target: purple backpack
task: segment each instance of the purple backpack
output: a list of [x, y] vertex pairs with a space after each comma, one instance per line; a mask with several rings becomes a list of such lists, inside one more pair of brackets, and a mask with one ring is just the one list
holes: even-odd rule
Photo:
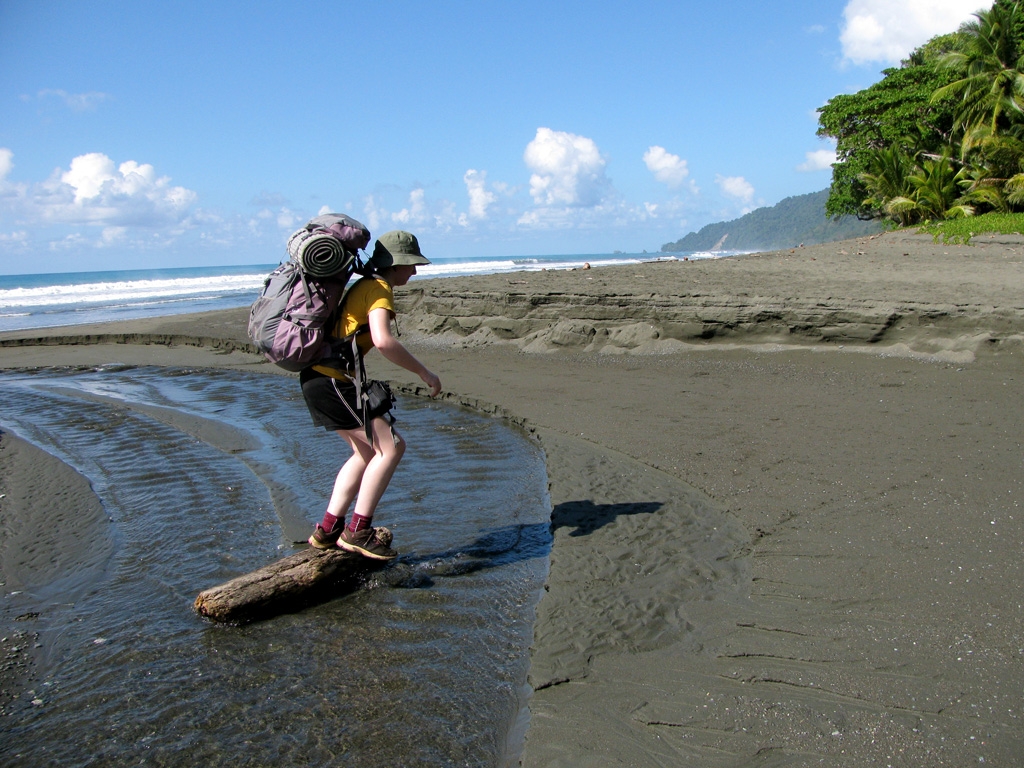
[[267, 277], [260, 295], [251, 307], [248, 332], [257, 349], [270, 361], [289, 371], [300, 371], [324, 358], [332, 318], [352, 273], [366, 271], [357, 261], [357, 250], [368, 245], [370, 233], [361, 223], [342, 214], [327, 214], [313, 219], [289, 238], [288, 247], [290, 259], [276, 269]]

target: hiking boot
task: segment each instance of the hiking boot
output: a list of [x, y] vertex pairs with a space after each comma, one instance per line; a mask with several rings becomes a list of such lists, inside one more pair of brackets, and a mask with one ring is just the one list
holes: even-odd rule
[[391, 560], [397, 556], [397, 552], [390, 548], [390, 532], [385, 529], [378, 529], [370, 527], [354, 532], [346, 527], [337, 542], [337, 546], [347, 551], [359, 554], [377, 560]]
[[314, 532], [308, 539], [309, 544], [318, 549], [325, 550], [333, 548], [341, 535], [344, 528], [344, 524], [340, 522], [330, 533], [326, 532], [320, 524], [317, 524]]

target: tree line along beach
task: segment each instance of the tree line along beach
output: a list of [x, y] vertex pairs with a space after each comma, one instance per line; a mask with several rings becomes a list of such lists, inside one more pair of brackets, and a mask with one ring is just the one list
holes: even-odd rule
[[[1019, 765], [1024, 749], [1024, 652], [1021, 547], [1024, 540], [1024, 414], [1020, 407], [1024, 369], [1024, 237], [980, 234], [968, 245], [937, 244], [931, 236], [898, 233], [712, 261], [667, 261], [571, 270], [450, 277], [415, 282], [398, 294], [404, 340], [449, 387], [448, 399], [521, 423], [537, 435], [545, 453], [552, 512], [550, 570], [537, 613], [530, 653], [530, 697], [522, 765], [755, 765], [764, 764]], [[247, 350], [244, 308], [116, 323], [0, 333], [3, 368], [117, 363], [270, 370]], [[692, 540], [716, 556], [682, 569], [673, 557]], [[33, 501], [40, 511], [65, 497], [58, 481]], [[385, 373], [411, 393], [415, 383], [390, 367]], [[3, 462], [2, 483], [34, 481], [31, 475], [13, 476]], [[6, 433], [3, 452], [20, 450]]]

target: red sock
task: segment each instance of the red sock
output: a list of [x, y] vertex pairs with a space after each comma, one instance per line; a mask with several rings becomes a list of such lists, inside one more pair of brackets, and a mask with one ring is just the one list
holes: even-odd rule
[[325, 514], [321, 526], [325, 533], [331, 533], [339, 518], [333, 515], [329, 512], [325, 512]]
[[352, 519], [348, 525], [348, 529], [353, 532], [357, 532], [363, 529], [371, 527], [372, 517], [365, 517], [354, 513]]

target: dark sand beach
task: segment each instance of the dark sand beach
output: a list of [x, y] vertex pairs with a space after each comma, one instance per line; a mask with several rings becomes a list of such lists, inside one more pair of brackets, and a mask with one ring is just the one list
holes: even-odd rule
[[[418, 281], [399, 293], [402, 339], [441, 377], [450, 399], [520, 423], [536, 433], [545, 449], [552, 506], [551, 571], [538, 610], [531, 656], [530, 716], [522, 762], [526, 766], [907, 766], [1024, 765], [1024, 237], [980, 236], [970, 245], [934, 244], [930, 236], [894, 234], [731, 259]], [[119, 363], [276, 370], [246, 350], [245, 309], [109, 325], [0, 334], [0, 368]], [[0, 511], [45, 517], [76, 491], [77, 475], [34, 456], [33, 449], [6, 434], [0, 438]], [[672, 555], [690, 541], [715, 554], [704, 564], [679, 568]], [[374, 371], [416, 391], [409, 376], [374, 359]]]

